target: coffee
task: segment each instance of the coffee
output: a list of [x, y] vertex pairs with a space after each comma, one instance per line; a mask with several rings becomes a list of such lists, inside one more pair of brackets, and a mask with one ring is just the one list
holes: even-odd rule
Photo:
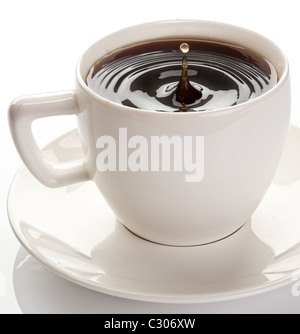
[[[232, 106], [254, 98], [270, 90], [277, 82], [277, 73], [272, 64], [266, 59], [252, 51], [239, 46], [230, 45], [223, 42], [190, 39], [186, 40], [171, 39], [167, 40], [150, 41], [127, 47], [113, 52], [102, 58], [94, 64], [87, 75], [86, 82], [90, 89], [101, 96], [119, 104], [135, 108], [159, 111], [201, 111], [210, 110]], [[187, 72], [188, 82], [195, 98], [185, 100], [185, 92], [180, 96], [178, 87], [183, 74], [184, 57], [187, 62]], [[185, 43], [180, 51], [180, 47], [184, 41], [189, 46], [189, 50], [185, 49]]]

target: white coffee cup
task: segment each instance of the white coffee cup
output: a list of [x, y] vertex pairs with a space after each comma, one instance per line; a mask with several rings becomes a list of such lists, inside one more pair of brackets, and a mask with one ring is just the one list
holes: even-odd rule
[[[83, 54], [77, 65], [75, 90], [21, 97], [13, 101], [9, 111], [10, 128], [16, 147], [26, 166], [39, 181], [49, 187], [60, 187], [87, 180], [94, 180], [118, 220], [136, 235], [151, 241], [168, 245], [185, 246], [203, 244], [219, 240], [233, 233], [249, 220], [265, 194], [275, 173], [289, 126], [290, 112], [290, 86], [288, 62], [281, 50], [270, 40], [252, 31], [226, 24], [202, 21], [177, 20], [143, 24], [116, 32], [98, 41]], [[94, 93], [86, 84], [85, 79], [90, 68], [97, 60], [109, 52], [137, 42], [172, 37], [221, 40], [234, 45], [240, 45], [253, 50], [267, 59], [274, 65], [279, 77], [278, 83], [265, 94], [241, 104], [212, 111], [180, 113], [158, 112], [136, 109], [114, 103]], [[48, 116], [77, 114], [79, 132], [85, 154], [80, 161], [59, 164], [45, 160], [32, 135], [31, 124], [35, 119]], [[157, 168], [136, 171], [130, 167], [130, 157], [139, 139], [144, 138], [146, 143], [151, 143], [153, 137], [160, 138], [181, 138], [184, 151], [191, 149], [190, 141], [184, 147], [184, 138], [195, 139], [192, 151], [197, 163], [185, 168], [167, 171]], [[101, 150], [110, 138], [117, 144], [117, 170], [100, 170]], [[150, 147], [143, 146], [151, 159]], [[158, 155], [152, 155], [152, 159], [157, 159]]]

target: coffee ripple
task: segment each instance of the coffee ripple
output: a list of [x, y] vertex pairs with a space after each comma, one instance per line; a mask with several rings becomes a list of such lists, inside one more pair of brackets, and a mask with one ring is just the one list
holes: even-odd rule
[[[106, 63], [92, 67], [87, 77], [87, 84], [96, 93], [114, 102], [135, 108], [160, 111], [177, 111], [183, 106], [176, 100], [175, 93], [181, 74], [182, 54], [178, 51], [167, 52], [161, 51], [154, 51], [142, 54], [125, 56], [121, 58], [113, 59]], [[210, 110], [232, 106], [254, 98], [266, 92], [276, 84], [277, 80], [276, 72], [272, 64], [265, 60], [266, 67], [262, 68], [254, 61], [245, 57], [237, 58], [227, 54], [202, 50], [193, 50], [188, 53], [188, 74], [190, 82], [195, 88], [202, 91], [202, 98], [187, 106], [190, 111], [199, 111]]]

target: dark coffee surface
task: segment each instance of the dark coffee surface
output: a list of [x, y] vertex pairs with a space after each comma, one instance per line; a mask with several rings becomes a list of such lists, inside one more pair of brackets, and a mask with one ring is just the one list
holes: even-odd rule
[[[91, 68], [86, 80], [88, 86], [96, 93], [116, 103], [140, 109], [159, 111], [200, 111], [217, 109], [232, 106], [254, 98], [270, 90], [278, 82], [277, 74], [272, 64], [262, 57], [249, 50], [239, 47], [218, 42], [194, 40], [174, 40], [164, 41], [151, 41], [116, 51], [102, 58]], [[179, 48], [182, 42], [189, 43], [190, 51], [184, 55], [188, 63], [187, 74], [190, 94], [184, 92], [180, 96], [178, 86], [182, 76], [183, 54]], [[186, 102], [183, 109], [184, 94], [187, 94]], [[193, 98], [188, 97], [192, 94]]]

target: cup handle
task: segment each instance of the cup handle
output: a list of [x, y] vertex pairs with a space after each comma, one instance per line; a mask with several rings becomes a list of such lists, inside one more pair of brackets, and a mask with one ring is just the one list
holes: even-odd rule
[[75, 96], [74, 91], [65, 91], [63, 92], [58, 92], [43, 94], [20, 97], [13, 101], [9, 109], [9, 121], [11, 133], [16, 147], [25, 165], [36, 178], [44, 185], [52, 188], [64, 186], [89, 179], [87, 170], [84, 159], [62, 163], [50, 162], [44, 157], [42, 152], [37, 145], [33, 135], [31, 126], [33, 121], [39, 118], [61, 115], [75, 115], [79, 113]]

